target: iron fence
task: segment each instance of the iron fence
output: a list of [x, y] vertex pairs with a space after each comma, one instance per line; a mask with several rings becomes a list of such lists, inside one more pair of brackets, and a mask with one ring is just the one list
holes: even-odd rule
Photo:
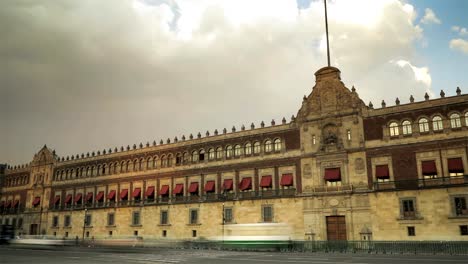
[[313, 253], [314, 252], [337, 253], [352, 253], [385, 254], [423, 254], [460, 255], [468, 255], [468, 241], [263, 241], [244, 243], [212, 242], [214, 241], [188, 241], [183, 243], [184, 248], [231, 250], [246, 251], [272, 251]]

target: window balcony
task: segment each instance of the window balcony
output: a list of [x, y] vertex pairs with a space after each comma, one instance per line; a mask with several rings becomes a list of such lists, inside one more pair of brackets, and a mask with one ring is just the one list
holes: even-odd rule
[[468, 183], [468, 174], [463, 176], [459, 176], [441, 177], [421, 179], [407, 180], [394, 181], [384, 182], [374, 182], [374, 190], [378, 191], [393, 190], [410, 190], [428, 188], [437, 188], [454, 186], [467, 185]]

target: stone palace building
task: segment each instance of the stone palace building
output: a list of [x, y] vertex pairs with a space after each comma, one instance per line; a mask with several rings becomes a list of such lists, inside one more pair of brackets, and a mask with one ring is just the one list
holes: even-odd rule
[[379, 109], [364, 104], [354, 88], [348, 89], [342, 82], [338, 68], [325, 67], [315, 73], [316, 83], [309, 96], [305, 97], [296, 116], [289, 121], [247, 127], [181, 138], [158, 143], [105, 150], [63, 158], [44, 145], [27, 166], [1, 166], [0, 223], [14, 225], [18, 234], [44, 234], [60, 237], [110, 238], [139, 236], [145, 239], [176, 240], [211, 239], [238, 234], [262, 235], [271, 225], [273, 234], [279, 224], [287, 229], [287, 239], [298, 240], [468, 240], [468, 162], [468, 95], [462, 95], [459, 88], [455, 96], [446, 97], [442, 91], [439, 99], [430, 99], [426, 93], [425, 100], [416, 102], [411, 96], [410, 103], [386, 106], [384, 101]]

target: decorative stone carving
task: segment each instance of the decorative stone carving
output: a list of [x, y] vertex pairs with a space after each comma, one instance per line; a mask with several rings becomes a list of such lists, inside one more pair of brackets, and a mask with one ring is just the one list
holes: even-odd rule
[[312, 178], [312, 174], [311, 165], [309, 164], [305, 164], [304, 167], [303, 172], [304, 178], [308, 179]]
[[355, 173], [360, 174], [362, 174], [364, 172], [365, 168], [365, 163], [363, 159], [361, 158], [356, 158], [355, 161], [355, 165], [354, 163], [355, 169]]

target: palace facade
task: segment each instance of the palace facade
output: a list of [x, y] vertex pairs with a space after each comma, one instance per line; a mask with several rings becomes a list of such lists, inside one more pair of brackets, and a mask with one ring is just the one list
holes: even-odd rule
[[257, 236], [255, 226], [285, 226], [290, 240], [468, 240], [468, 162], [468, 97], [457, 88], [457, 95], [432, 99], [426, 94], [424, 101], [401, 104], [397, 98], [395, 105], [376, 108], [371, 104], [365, 105], [354, 88], [345, 88], [337, 68], [325, 67], [316, 72], [316, 83], [309, 96], [305, 97], [295, 118], [267, 125], [245, 127], [190, 137], [99, 151], [63, 158], [44, 145], [29, 164], [1, 169], [0, 223], [14, 225], [20, 234], [44, 234], [60, 237], [89, 237], [102, 238], [139, 236], [145, 239], [176, 240], [209, 239], [238, 235], [239, 227], [252, 226], [245, 232]]

